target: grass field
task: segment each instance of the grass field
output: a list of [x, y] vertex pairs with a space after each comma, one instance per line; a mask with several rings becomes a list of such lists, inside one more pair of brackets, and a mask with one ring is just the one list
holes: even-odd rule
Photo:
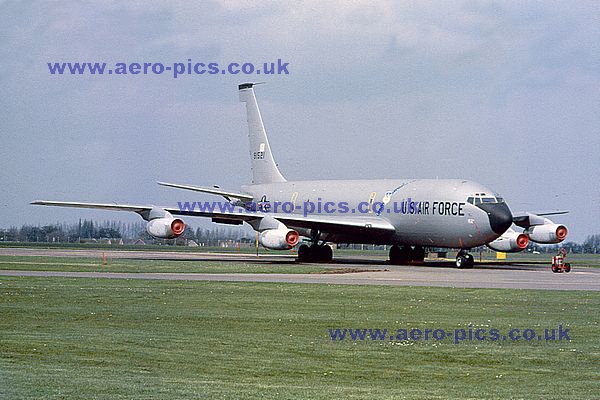
[[[26, 248], [49, 249], [82, 249], [86, 250], [91, 249], [124, 251], [140, 251], [185, 252], [209, 252], [232, 253], [246, 253], [253, 254], [257, 252], [254, 246], [237, 248], [238, 247], [228, 247], [206, 246], [199, 247], [185, 246], [157, 245], [145, 244], [147, 245], [133, 244], [118, 245], [116, 244], [89, 243], [55, 243], [33, 242], [0, 242], [0, 248]], [[265, 254], [273, 252], [260, 247], [258, 253]]]
[[[574, 399], [597, 398], [600, 391], [600, 296], [595, 292], [560, 292], [544, 291], [279, 284], [0, 277], [0, 398], [83, 398], [87, 399], [142, 398], [308, 398], [319, 399], [342, 398], [503, 398], [541, 398]], [[570, 329], [571, 341], [519, 341], [513, 342], [465, 341], [455, 345], [450, 341], [331, 341], [327, 328], [439, 328], [450, 330], [469, 326], [508, 330], [512, 328], [553, 328], [561, 324]]]
[[295, 264], [291, 259], [289, 263], [278, 264], [212, 260], [208, 261], [162, 260], [112, 259], [107, 260], [107, 265], [104, 264], [102, 258], [78, 257], [49, 257], [27, 256], [0, 256], [0, 270], [76, 271], [82, 271], [95, 272], [99, 271], [110, 272], [124, 272], [185, 273], [319, 273], [329, 271], [328, 267], [315, 264]]

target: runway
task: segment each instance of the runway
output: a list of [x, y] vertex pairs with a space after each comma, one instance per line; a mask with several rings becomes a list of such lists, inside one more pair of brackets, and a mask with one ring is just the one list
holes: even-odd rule
[[[454, 268], [450, 262], [430, 262], [422, 266], [390, 266], [382, 259], [368, 259], [363, 256], [348, 256], [326, 265], [331, 273], [300, 274], [214, 273], [139, 273], [33, 271], [0, 270], [0, 276], [24, 276], [86, 278], [205, 281], [257, 282], [361, 285], [426, 286], [468, 288], [501, 288], [555, 290], [600, 290], [600, 269], [596, 268], [575, 267], [571, 273], [555, 274], [545, 267], [533, 264], [481, 264], [472, 269], [462, 270]], [[105, 256], [113, 258], [133, 258], [138, 259], [226, 261], [277, 264], [294, 264], [293, 255], [260, 255], [213, 253], [193, 253], [122, 251], [105, 252]], [[0, 249], [0, 255], [23, 255], [54, 257], [97, 257], [101, 250]], [[350, 268], [365, 272], [337, 273], [339, 269]]]

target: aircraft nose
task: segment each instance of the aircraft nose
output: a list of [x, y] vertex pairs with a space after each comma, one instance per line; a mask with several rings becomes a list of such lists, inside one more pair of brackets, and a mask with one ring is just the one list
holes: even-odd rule
[[486, 204], [481, 204], [477, 206], [487, 212], [492, 230], [496, 233], [501, 235], [512, 225], [513, 221], [513, 217], [511, 212], [506, 203], [490, 203]]

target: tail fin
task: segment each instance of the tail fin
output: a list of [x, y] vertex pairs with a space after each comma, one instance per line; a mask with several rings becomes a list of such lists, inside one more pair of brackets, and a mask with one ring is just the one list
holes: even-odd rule
[[254, 92], [253, 87], [256, 83], [243, 83], [238, 86], [240, 101], [246, 103], [248, 128], [249, 128], [249, 136], [251, 165], [254, 184], [281, 182], [286, 181], [280, 172], [274, 160], [260, 113]]

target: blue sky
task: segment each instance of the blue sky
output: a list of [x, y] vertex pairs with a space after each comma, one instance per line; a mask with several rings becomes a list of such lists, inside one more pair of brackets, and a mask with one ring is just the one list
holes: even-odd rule
[[177, 201], [206, 199], [197, 195], [156, 186], [156, 179], [235, 189], [250, 180], [244, 107], [237, 100], [236, 84], [259, 79], [253, 76], [216, 75], [204, 76], [59, 76], [49, 74], [46, 62], [187, 62], [269, 62], [281, 59], [289, 63], [290, 75], [270, 76], [257, 93], [275, 157], [287, 179], [399, 178], [410, 177], [470, 178], [490, 186], [504, 195], [514, 211], [568, 209], [572, 213], [556, 220], [570, 226], [572, 240], [582, 241], [589, 234], [600, 232], [600, 2], [553, 2], [427, 1], [401, 2], [373, 1], [298, 2], [230, 1], [198, 2], [26, 2], [0, 1], [0, 139], [0, 187], [0, 226], [47, 223], [90, 218], [136, 220], [136, 215], [31, 207], [27, 203], [35, 198], [175, 205]]

